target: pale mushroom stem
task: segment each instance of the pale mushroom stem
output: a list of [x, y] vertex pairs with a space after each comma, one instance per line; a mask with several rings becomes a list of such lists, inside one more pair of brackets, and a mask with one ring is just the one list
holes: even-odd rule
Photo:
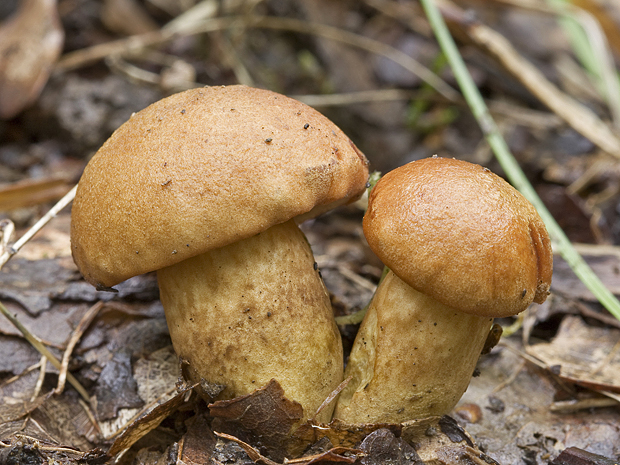
[[390, 271], [377, 289], [354, 343], [344, 377], [353, 376], [352, 380], [341, 394], [336, 407], [334, 417], [348, 423], [397, 423], [413, 419], [448, 414], [458, 402], [468, 385], [494, 319], [472, 315], [444, 305], [434, 299], [415, 290]]
[[[188, 376], [194, 381], [204, 380], [212, 385], [226, 386], [217, 399], [228, 399], [247, 394], [275, 379], [280, 383], [287, 398], [299, 402], [304, 410], [304, 420], [312, 417], [323, 401], [343, 379], [343, 361], [341, 340], [334, 318], [329, 297], [318, 271], [308, 241], [293, 220], [274, 226], [255, 236], [197, 256], [158, 271], [160, 291], [175, 352], [188, 363]], [[333, 409], [326, 408], [318, 421], [329, 421]]]

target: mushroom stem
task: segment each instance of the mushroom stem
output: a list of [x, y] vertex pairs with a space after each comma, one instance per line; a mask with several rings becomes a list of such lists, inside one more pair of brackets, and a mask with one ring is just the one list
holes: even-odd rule
[[[323, 401], [342, 380], [343, 365], [341, 340], [334, 318], [328, 294], [318, 271], [308, 241], [292, 219], [247, 239], [204, 253], [157, 271], [161, 296], [175, 352], [189, 364], [187, 374], [192, 381], [201, 381], [226, 386], [216, 399], [228, 399], [247, 394], [275, 379], [280, 383], [287, 398], [299, 402], [304, 410], [304, 420], [312, 417]], [[318, 421], [329, 421], [333, 409], [325, 408]]]
[[468, 385], [494, 319], [468, 314], [442, 304], [430, 297], [415, 290], [390, 271], [378, 288], [358, 332], [344, 376], [353, 376], [352, 380], [341, 394], [336, 407], [334, 417], [349, 423], [397, 423], [416, 418], [447, 414], [458, 402]]

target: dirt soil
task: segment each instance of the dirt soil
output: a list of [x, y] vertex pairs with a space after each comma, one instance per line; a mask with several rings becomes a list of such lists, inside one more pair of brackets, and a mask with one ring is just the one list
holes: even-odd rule
[[[195, 87], [241, 83], [286, 94], [315, 107], [339, 125], [369, 159], [372, 170], [385, 173], [405, 163], [437, 154], [478, 163], [505, 177], [464, 100], [417, 0], [225, 0], [113, 0], [4, 0], [0, 9], [0, 256], [77, 183], [88, 160], [116, 128], [141, 109], [170, 94]], [[116, 293], [98, 291], [83, 280], [71, 259], [69, 206], [55, 216], [7, 262], [0, 264], [0, 302], [65, 368], [53, 366], [5, 315], [0, 318], [0, 463], [105, 463], [146, 464], [283, 462], [288, 446], [280, 437], [267, 445], [229, 421], [220, 431], [206, 406], [179, 377], [179, 362], [172, 348], [154, 274], [139, 276], [120, 284]], [[615, 63], [620, 57], [620, 7], [608, 0], [569, 2], [568, 17], [559, 14], [560, 3], [517, 0], [440, 2], [460, 51], [516, 161], [573, 244], [611, 292], [620, 297], [620, 94]], [[572, 446], [617, 462], [620, 458], [620, 324], [579, 280], [556, 249], [551, 294], [544, 304], [531, 306], [521, 318], [496, 321], [511, 330], [489, 354], [482, 356], [470, 387], [450, 417], [368, 428], [332, 428], [318, 435], [304, 462], [412, 463], [457, 463], [544, 464]], [[365, 207], [363, 200], [302, 224], [338, 316], [353, 314], [369, 303], [384, 267], [365, 242], [361, 225]], [[358, 325], [340, 325], [346, 354], [353, 343]], [[259, 393], [252, 407], [278, 398], [277, 385]]]

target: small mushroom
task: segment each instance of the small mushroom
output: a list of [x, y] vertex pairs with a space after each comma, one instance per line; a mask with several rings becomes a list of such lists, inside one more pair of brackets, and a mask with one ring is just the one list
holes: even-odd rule
[[[88, 164], [78, 186], [72, 210], [71, 242], [74, 260], [87, 281], [104, 290], [133, 276], [157, 270], [161, 298], [175, 351], [187, 364], [187, 377], [208, 387], [222, 386], [221, 392], [208, 389], [219, 401], [247, 394], [276, 379], [287, 397], [302, 404], [304, 420], [312, 417], [323, 401], [342, 381], [343, 362], [341, 342], [326, 289], [315, 266], [312, 251], [297, 222], [358, 198], [364, 191], [368, 175], [367, 160], [341, 130], [315, 110], [293, 99], [268, 91], [239, 86], [194, 89], [168, 97], [135, 114], [110, 137]], [[326, 407], [317, 420], [328, 421], [332, 410]], [[302, 129], [308, 121], [314, 130]], [[206, 400], [215, 400], [205, 391]]]
[[485, 168], [464, 161], [434, 157], [409, 163], [385, 175], [372, 190], [363, 224], [365, 235], [371, 248], [390, 270], [377, 289], [356, 337], [345, 373], [353, 378], [340, 395], [334, 416], [348, 423], [397, 422], [449, 413], [466, 390], [494, 318], [515, 315], [524, 310], [533, 302], [542, 303], [548, 295], [552, 272], [552, 250], [545, 226], [533, 206], [509, 184]]

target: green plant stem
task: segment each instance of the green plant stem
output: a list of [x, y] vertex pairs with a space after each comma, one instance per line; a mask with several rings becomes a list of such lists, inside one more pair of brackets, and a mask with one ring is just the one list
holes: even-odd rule
[[504, 139], [498, 129], [484, 101], [468, 71], [456, 45], [434, 0], [420, 0], [436, 37], [451, 67], [465, 99], [478, 122], [486, 138], [509, 181], [534, 205], [545, 224], [558, 252], [567, 262], [577, 276], [607, 310], [620, 321], [620, 302], [605, 286], [577, 251], [537, 194], [511, 153]]

